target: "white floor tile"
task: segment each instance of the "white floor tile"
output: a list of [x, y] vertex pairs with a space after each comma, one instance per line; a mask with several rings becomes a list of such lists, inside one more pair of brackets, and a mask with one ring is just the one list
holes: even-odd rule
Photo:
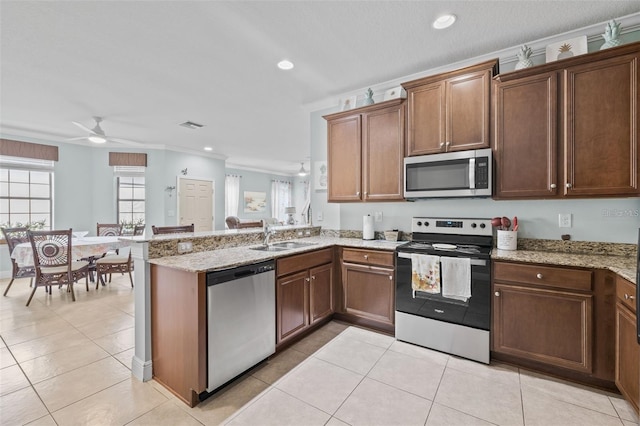
[[404, 426], [419, 425], [424, 425], [431, 405], [431, 401], [373, 380], [365, 378], [333, 416], [340, 420], [354, 426], [365, 425], [369, 426], [378, 425], [400, 425]]
[[367, 374], [372, 367], [380, 358], [387, 349], [357, 340], [351, 340], [347, 338], [336, 338], [330, 342], [323, 348], [313, 355], [315, 357], [345, 368], [362, 375]]
[[447, 407], [437, 403], [434, 403], [431, 408], [426, 424], [426, 426], [450, 426], [454, 425], [475, 426], [489, 426], [493, 424], [453, 409]]

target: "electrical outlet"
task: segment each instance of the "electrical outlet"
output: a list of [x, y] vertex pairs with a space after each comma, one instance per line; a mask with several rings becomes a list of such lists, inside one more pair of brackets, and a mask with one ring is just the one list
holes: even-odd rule
[[309, 236], [311, 235], [311, 231], [309, 230], [305, 230], [305, 236]]
[[178, 245], [178, 252], [181, 253], [191, 252], [192, 250], [192, 242], [188, 241], [190, 242], [179, 242]]
[[382, 222], [383, 218], [383, 212], [374, 212], [374, 221], [377, 222]]
[[564, 214], [559, 214], [558, 217], [559, 223], [559, 227], [564, 228], [568, 228], [572, 227], [572, 214], [568, 213]]
[[303, 234], [303, 232], [301, 231], [297, 231], [297, 236], [302, 236]]

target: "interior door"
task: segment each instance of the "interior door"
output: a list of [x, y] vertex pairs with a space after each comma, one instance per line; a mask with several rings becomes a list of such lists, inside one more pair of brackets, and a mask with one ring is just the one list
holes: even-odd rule
[[179, 225], [189, 225], [193, 223], [195, 226], [194, 231], [212, 231], [214, 222], [213, 211], [213, 202], [214, 198], [213, 182], [205, 180], [180, 178], [179, 183], [178, 199], [179, 204], [178, 208], [179, 214]]

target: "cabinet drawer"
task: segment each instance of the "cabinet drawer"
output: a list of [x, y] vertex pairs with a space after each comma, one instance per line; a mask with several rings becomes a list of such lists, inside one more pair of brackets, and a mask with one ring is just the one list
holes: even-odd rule
[[623, 305], [630, 309], [632, 313], [636, 313], [636, 286], [632, 283], [621, 277], [616, 277], [616, 291], [617, 297]]
[[277, 259], [276, 266], [277, 276], [282, 276], [332, 262], [333, 258], [333, 248], [326, 248], [328, 249], [323, 249]]
[[394, 252], [378, 251], [354, 249], [345, 248], [343, 249], [342, 260], [345, 262], [358, 263], [368, 265], [377, 265], [393, 267], [394, 265]]
[[494, 278], [495, 280], [550, 287], [584, 291], [592, 291], [592, 271], [557, 267], [512, 263], [494, 262]]

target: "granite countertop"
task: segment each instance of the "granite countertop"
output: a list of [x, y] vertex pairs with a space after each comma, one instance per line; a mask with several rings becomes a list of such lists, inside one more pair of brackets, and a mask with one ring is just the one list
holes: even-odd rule
[[607, 269], [617, 274], [633, 283], [636, 283], [636, 270], [637, 266], [636, 259], [631, 256], [618, 256], [598, 254], [581, 254], [554, 252], [549, 251], [517, 250], [513, 251], [493, 249], [492, 256], [492, 260], [501, 260], [562, 266], [583, 267], [597, 269]]
[[314, 244], [309, 246], [275, 252], [252, 250], [252, 248], [260, 245], [251, 245], [207, 251], [176, 256], [169, 256], [151, 259], [149, 263], [195, 273], [219, 270], [240, 266], [319, 249], [336, 245], [348, 247], [394, 251], [397, 246], [407, 241], [366, 240], [354, 238], [346, 238], [318, 236], [290, 240]]

